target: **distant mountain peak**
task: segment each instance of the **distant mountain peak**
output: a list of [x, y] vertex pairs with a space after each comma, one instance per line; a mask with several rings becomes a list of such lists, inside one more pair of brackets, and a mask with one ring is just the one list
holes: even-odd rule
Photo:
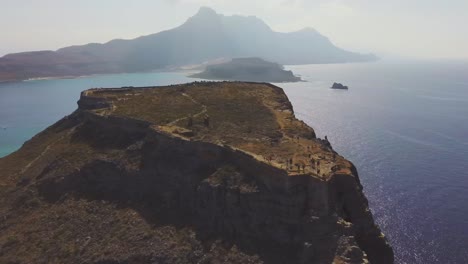
[[333, 63], [370, 61], [378, 59], [375, 55], [350, 52], [337, 47], [327, 38], [314, 29], [309, 27], [296, 32], [282, 33], [274, 31], [261, 19], [255, 16], [223, 15], [208, 7], [201, 7], [198, 12], [179, 27], [158, 33], [145, 36], [130, 40], [116, 40], [101, 44], [91, 44], [62, 48], [55, 52], [49, 51], [12, 54], [0, 58], [0, 80], [13, 80], [44, 77], [75, 76], [104, 73], [137, 72], [200, 63], [221, 58], [250, 57], [260, 57], [283, 64]]
[[223, 16], [217, 13], [216, 12], [216, 11], [211, 8], [207, 7], [201, 7], [197, 13], [193, 16], [188, 19], [184, 24], [184, 25], [189, 26], [212, 26], [221, 22], [222, 17]]
[[203, 6], [202, 6], [195, 15], [195, 17], [198, 16], [219, 16], [219, 14], [213, 9], [209, 7]]

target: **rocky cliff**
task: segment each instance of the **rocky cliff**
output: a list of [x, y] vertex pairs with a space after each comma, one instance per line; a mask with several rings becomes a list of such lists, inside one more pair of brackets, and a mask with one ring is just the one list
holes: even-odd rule
[[375, 263], [393, 263], [393, 252], [379, 228], [375, 225], [354, 166], [334, 151], [327, 141], [317, 139], [312, 128], [294, 117], [293, 109], [282, 89], [269, 84], [220, 82], [216, 83], [202, 83], [152, 88], [93, 89], [83, 92], [76, 111], [31, 139], [18, 151], [0, 160], [0, 263]]

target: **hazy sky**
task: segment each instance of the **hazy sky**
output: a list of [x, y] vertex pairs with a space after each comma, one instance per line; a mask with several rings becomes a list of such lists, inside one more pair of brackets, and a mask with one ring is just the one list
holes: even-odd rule
[[91, 42], [106, 42], [115, 38], [132, 38], [157, 32], [177, 26], [196, 13], [200, 6], [208, 6], [223, 14], [254, 15], [262, 19], [275, 30], [284, 32], [298, 30], [305, 27], [313, 27], [326, 36], [338, 46], [352, 51], [373, 52], [384, 57], [388, 54], [421, 58], [468, 58], [468, 0], [335, 0], [329, 1], [319, 0], [91, 0], [0, 0], [0, 55], [13, 52], [32, 50], [56, 49], [73, 44], [83, 44]]

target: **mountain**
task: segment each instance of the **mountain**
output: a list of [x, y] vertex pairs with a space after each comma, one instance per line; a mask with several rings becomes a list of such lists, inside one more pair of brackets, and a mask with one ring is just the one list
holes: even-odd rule
[[199, 63], [219, 58], [250, 57], [259, 57], [282, 64], [300, 64], [354, 62], [375, 60], [376, 56], [369, 54], [365, 55], [346, 51], [335, 46], [325, 37], [310, 27], [300, 31], [288, 33], [275, 32], [261, 20], [252, 16], [226, 16], [218, 14], [210, 8], [203, 7], [192, 17], [179, 27], [158, 33], [129, 40], [116, 39], [104, 44], [90, 44], [63, 48], [56, 51], [40, 51], [11, 54], [6, 55], [0, 59], [0, 80], [18, 80], [41, 77], [52, 77], [75, 76], [91, 74], [133, 72], [161, 69]]
[[204, 71], [190, 76], [196, 78], [216, 80], [246, 81], [255, 82], [296, 82], [301, 81], [301, 77], [296, 77], [292, 72], [284, 70], [282, 66], [276, 63], [269, 62], [259, 58], [252, 57], [250, 58], [236, 58], [231, 61], [225, 63], [210, 65], [208, 65]]
[[178, 264], [201, 263], [253, 264], [368, 263], [393, 264], [393, 250], [373, 219], [356, 169], [352, 163], [334, 151], [328, 140], [317, 138], [313, 129], [295, 117], [291, 103], [282, 89], [271, 84], [232, 82], [200, 82], [166, 87], [94, 89], [83, 91], [76, 111], [40, 133], [24, 144], [21, 149], [0, 160], [0, 263], [39, 263], [138, 264], [155, 263]]

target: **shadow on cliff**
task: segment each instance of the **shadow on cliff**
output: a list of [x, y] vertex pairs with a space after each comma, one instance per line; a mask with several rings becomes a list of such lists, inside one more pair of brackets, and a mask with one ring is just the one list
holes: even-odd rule
[[[156, 228], [163, 226], [173, 226], [179, 229], [189, 227], [196, 231], [198, 241], [202, 242], [207, 253], [216, 240], [222, 240], [227, 250], [235, 244], [244, 254], [257, 255], [266, 263], [290, 263], [300, 255], [300, 245], [288, 243], [276, 243], [266, 235], [264, 240], [258, 239], [258, 234], [249, 234], [249, 230], [239, 230], [239, 226], [243, 226], [250, 221], [248, 214], [252, 214], [240, 204], [241, 195], [243, 200], [258, 200], [261, 192], [265, 191], [266, 187], [243, 168], [239, 168], [229, 162], [233, 158], [217, 148], [212, 150], [193, 144], [178, 146], [173, 142], [165, 143], [161, 140], [147, 140], [147, 134], [138, 130], [129, 132], [85, 122], [78, 128], [71, 138], [71, 142], [88, 144], [99, 153], [106, 153], [106, 159], [98, 155], [91, 157], [90, 161], [62, 176], [60, 169], [67, 165], [63, 159], [58, 159], [45, 168], [36, 179], [36, 185], [39, 193], [48, 203], [59, 203], [67, 199], [85, 199], [91, 201], [108, 201], [120, 208], [132, 208], [148, 223]], [[107, 153], [119, 153], [113, 158], [108, 158]], [[265, 230], [268, 223], [259, 223]], [[262, 216], [261, 220], [269, 217]], [[231, 209], [236, 206], [240, 208]]]
[[[90, 145], [95, 151], [84, 164], [65, 173], [60, 168], [68, 166], [67, 162], [60, 158], [50, 164], [35, 178], [38, 193], [49, 203], [60, 203], [67, 199], [85, 199], [91, 201], [108, 201], [122, 208], [132, 208], [148, 223], [156, 228], [161, 226], [188, 227], [196, 232], [198, 241], [202, 242], [207, 253], [216, 240], [221, 240], [227, 249], [235, 245], [243, 252], [249, 255], [258, 255], [264, 263], [332, 263], [338, 246], [336, 216], [330, 215], [336, 208], [328, 208], [328, 203], [332, 203], [334, 192], [327, 193], [327, 188], [339, 194], [337, 205], [341, 207], [343, 217], [352, 222], [361, 230], [374, 226], [371, 216], [361, 212], [368, 212], [365, 197], [357, 196], [356, 183], [352, 177], [336, 177], [333, 188], [313, 177], [287, 177], [271, 166], [261, 163], [249, 156], [221, 146], [200, 142], [191, 142], [159, 135], [150, 135], [143, 130], [126, 131], [110, 126], [101, 126], [84, 122], [71, 137], [72, 143]], [[358, 230], [358, 242], [366, 248], [377, 248], [379, 253], [380, 241], [370, 239], [380, 235]], [[320, 216], [318, 221], [310, 222], [310, 216]], [[307, 252], [307, 245], [311, 251]]]
[[[169, 182], [164, 179], [146, 174], [128, 174], [121, 169], [118, 164], [108, 161], [96, 160], [81, 168], [80, 172], [73, 173], [60, 178], [43, 178], [37, 186], [40, 194], [48, 203], [57, 203], [67, 199], [85, 199], [91, 201], [99, 201], [104, 200], [116, 204], [118, 208], [131, 208], [139, 213], [142, 218], [155, 228], [163, 226], [173, 226], [179, 229], [189, 227], [195, 229], [197, 236], [197, 240], [201, 241], [208, 252], [215, 240], [222, 240], [224, 246], [228, 249], [235, 245], [244, 253], [250, 255], [258, 255], [266, 263], [289, 263], [300, 254], [298, 247], [284, 244], [275, 243], [270, 240], [261, 240], [250, 237], [246, 238], [237, 233], [236, 228], [229, 224], [223, 216], [216, 215], [219, 210], [225, 210], [224, 205], [217, 200], [219, 207], [212, 210], [205, 208], [204, 212], [209, 211], [214, 215], [206, 215], [198, 213], [203, 202], [200, 198], [200, 192], [202, 192], [201, 196], [210, 195], [201, 188], [188, 190], [177, 186], [182, 186], [177, 181]], [[229, 186], [215, 188], [215, 192], [222, 196], [232, 191]], [[204, 172], [199, 171], [204, 175], [212, 175], [217, 173], [208, 167]]]

